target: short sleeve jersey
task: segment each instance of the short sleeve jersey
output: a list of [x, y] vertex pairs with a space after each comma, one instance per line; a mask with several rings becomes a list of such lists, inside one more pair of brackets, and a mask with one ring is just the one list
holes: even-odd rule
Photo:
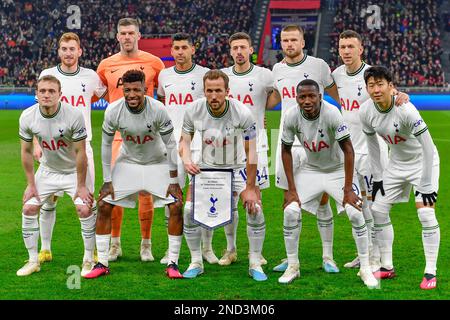
[[62, 92], [61, 101], [80, 109], [84, 117], [88, 136], [86, 140], [91, 141], [92, 139], [91, 112], [91, 100], [94, 95], [100, 98], [104, 96], [107, 89], [105, 85], [104, 85], [95, 71], [91, 69], [80, 67], [73, 73], [69, 73], [62, 71], [60, 65], [43, 70], [38, 78], [48, 75], [55, 76], [61, 83], [61, 90]]
[[189, 70], [183, 71], [178, 71], [175, 66], [162, 70], [158, 79], [158, 88], [157, 93], [159, 97], [165, 97], [165, 105], [168, 113], [173, 122], [175, 137], [177, 141], [180, 139], [184, 115], [186, 107], [192, 102], [204, 96], [203, 87], [203, 76], [210, 69], [194, 64]]
[[416, 137], [428, 130], [428, 127], [417, 110], [414, 105], [410, 103], [406, 103], [400, 106], [394, 106], [395, 98], [392, 96], [391, 105], [387, 110], [384, 110], [371, 100], [366, 101], [361, 107], [360, 112], [360, 119], [362, 124], [363, 132], [368, 135], [374, 135], [376, 132], [386, 142], [390, 150], [389, 156], [391, 161], [398, 162], [411, 162], [420, 161], [422, 148]]
[[97, 73], [102, 81], [108, 88], [109, 102], [113, 102], [123, 97], [123, 92], [122, 88], [123, 86], [122, 77], [125, 72], [133, 69], [143, 71], [145, 74], [145, 79], [147, 90], [147, 95], [153, 97], [153, 92], [156, 85], [157, 87], [157, 80], [160, 72], [165, 66], [161, 59], [145, 51], [139, 50], [137, 58], [131, 58], [121, 55], [120, 52], [102, 60], [97, 69]]
[[364, 71], [371, 67], [363, 62], [360, 68], [356, 71], [352, 73], [347, 72], [345, 65], [342, 65], [334, 70], [332, 74], [334, 80], [336, 84], [340, 100], [341, 111], [345, 122], [349, 125], [349, 129], [351, 133], [353, 148], [354, 146], [355, 153], [362, 154], [367, 154], [367, 146], [364, 135], [362, 131], [362, 126], [359, 117], [360, 106], [366, 101], [371, 99], [366, 89], [366, 85], [364, 79]]
[[120, 131], [123, 140], [118, 161], [143, 165], [160, 163], [166, 161], [167, 157], [166, 148], [162, 140], [161, 136], [173, 133], [173, 126], [165, 108], [162, 103], [146, 95], [144, 108], [138, 112], [131, 109], [126, 102], [124, 98], [119, 99], [108, 106], [106, 110], [102, 130], [107, 135], [114, 136], [115, 131]]
[[284, 145], [293, 145], [296, 136], [306, 152], [307, 158], [304, 168], [305, 170], [322, 171], [332, 171], [343, 166], [343, 154], [338, 143], [350, 137], [350, 134], [341, 114], [337, 108], [323, 100], [320, 111], [315, 119], [310, 119], [305, 116], [299, 107], [291, 108], [286, 114], [284, 121], [284, 126], [281, 140]]
[[48, 116], [42, 113], [38, 103], [23, 111], [19, 120], [19, 135], [21, 139], [28, 142], [32, 142], [34, 136], [36, 137], [42, 150], [42, 157], [40, 160], [40, 166], [49, 171], [60, 173], [72, 173], [76, 172], [76, 156], [73, 142], [84, 140], [87, 138], [86, 129], [82, 113], [78, 108], [74, 108], [70, 105], [60, 101], [57, 111], [52, 115]]
[[268, 69], [262, 67], [256, 66], [252, 64], [250, 68], [247, 72], [241, 73], [236, 72], [233, 67], [224, 68], [222, 71], [227, 74], [230, 80], [229, 85], [230, 90], [229, 97], [238, 100], [247, 106], [256, 122], [257, 131], [258, 133], [257, 142], [259, 150], [267, 150], [267, 137], [261, 137], [261, 135], [266, 133], [260, 130], [264, 128], [264, 123], [265, 109], [268, 95], [273, 89], [273, 81], [272, 72]]
[[215, 116], [212, 112], [206, 98], [202, 98], [193, 102], [190, 107], [186, 110], [183, 123], [183, 132], [187, 134], [199, 134], [201, 137], [202, 145], [200, 166], [208, 168], [241, 168], [245, 166], [246, 160], [246, 156], [244, 148], [244, 140], [256, 139], [256, 123], [247, 107], [237, 100], [230, 98], [225, 100], [226, 105], [223, 113], [219, 116]]
[[311, 79], [319, 83], [320, 93], [323, 94], [325, 88], [333, 87], [334, 82], [331, 75], [331, 71], [327, 63], [322, 59], [310, 56], [305, 54], [302, 60], [297, 63], [292, 64], [283, 62], [279, 62], [275, 64], [272, 71], [274, 81], [273, 86], [279, 93], [281, 98], [282, 116], [286, 113], [288, 109], [297, 105], [296, 99], [296, 88], [299, 82], [306, 79]]

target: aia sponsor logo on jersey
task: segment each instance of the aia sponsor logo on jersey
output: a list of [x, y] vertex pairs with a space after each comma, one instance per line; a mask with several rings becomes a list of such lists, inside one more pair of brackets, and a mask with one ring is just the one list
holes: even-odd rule
[[241, 102], [246, 105], [253, 106], [254, 106], [254, 103], [252, 98], [251, 95], [247, 94], [246, 94], [242, 96], [239, 94], [236, 96], [231, 95], [233, 94], [229, 94], [230, 99], [231, 98], [234, 98], [240, 101]]
[[68, 103], [75, 107], [80, 107], [78, 106], [87, 107], [86, 101], [82, 95], [78, 96], [68, 96], [68, 97], [63, 95], [61, 98], [61, 101], [64, 102]]
[[296, 89], [293, 85], [291, 88], [283, 87], [282, 90], [281, 95], [282, 99], [289, 98], [295, 98], [296, 96]]
[[344, 124], [340, 126], [337, 130], [338, 134], [339, 133], [343, 131], [348, 129], [347, 125]]
[[149, 135], [144, 135], [142, 138], [138, 135], [134, 136], [132, 135], [128, 135], [127, 133], [125, 140], [126, 141], [133, 142], [131, 143], [142, 145], [140, 144], [144, 144], [150, 141], [151, 141], [155, 140]]
[[52, 139], [49, 141], [42, 140], [41, 146], [42, 144], [42, 149], [46, 149], [50, 151], [56, 151], [60, 149], [61, 148], [67, 148], [68, 146], [64, 140], [62, 139], [60, 139], [56, 140]]
[[340, 100], [340, 104], [343, 110], [352, 111], [355, 109], [359, 109], [360, 107], [360, 106], [357, 100], [352, 100], [351, 103], [349, 99], [345, 99], [345, 100], [341, 98]]
[[185, 105], [189, 103], [193, 102], [193, 98], [191, 94], [189, 93], [185, 94], [179, 93], [180, 94], [175, 94], [171, 93], [169, 96], [168, 102], [168, 105]]
[[211, 137], [207, 137], [203, 140], [206, 145], [210, 145], [216, 147], [223, 147], [232, 143], [229, 139], [225, 138], [216, 137], [214, 136], [209, 136]]
[[308, 143], [305, 139], [304, 142], [304, 147], [310, 152], [319, 152], [323, 149], [328, 149], [329, 147], [329, 146], [326, 142], [322, 140], [317, 143], [317, 145], [315, 141], [312, 141], [309, 145]]
[[392, 137], [389, 135], [382, 135], [382, 137], [388, 144], [392, 144], [395, 145], [401, 142], [405, 142], [406, 140], [406, 139], [398, 135], [396, 135], [393, 137]]
[[421, 119], [420, 119], [416, 121], [413, 126], [415, 127], [413, 128], [415, 128], [421, 125], [424, 121]]

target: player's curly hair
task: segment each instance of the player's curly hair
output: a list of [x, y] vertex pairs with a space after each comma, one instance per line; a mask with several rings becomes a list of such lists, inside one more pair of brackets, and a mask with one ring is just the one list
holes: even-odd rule
[[123, 74], [122, 79], [123, 83], [125, 83], [140, 82], [145, 83], [145, 73], [139, 70], [129, 70]]

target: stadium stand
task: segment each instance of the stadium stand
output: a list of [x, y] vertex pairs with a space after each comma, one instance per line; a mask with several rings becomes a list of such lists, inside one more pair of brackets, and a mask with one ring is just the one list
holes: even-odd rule
[[375, 3], [381, 8], [380, 16], [381, 28], [370, 30], [367, 26], [367, 16], [360, 14], [363, 7], [367, 7], [367, 3], [355, 0], [343, 0], [338, 2], [334, 23], [334, 32], [330, 34], [331, 42], [330, 51], [332, 58], [329, 62], [332, 69], [336, 68], [340, 63], [338, 59], [338, 42], [339, 33], [346, 29], [353, 29], [362, 35], [365, 49], [364, 56], [367, 63], [374, 65], [385, 65], [393, 70], [395, 77], [394, 82], [400, 86], [432, 86], [441, 87], [446, 85], [441, 60], [442, 50], [440, 32], [440, 15], [437, 10], [439, 4], [435, 1], [427, 0], [410, 1], [400, 0], [394, 2], [386, 0], [379, 0]]
[[196, 63], [212, 68], [220, 68], [229, 65], [227, 37], [237, 31], [249, 31], [252, 23], [252, 11], [255, 0], [217, 1], [213, 0], [199, 1], [159, 0], [139, 1], [134, 0], [116, 1], [79, 0], [75, 3], [81, 8], [82, 30], [69, 30], [65, 24], [69, 15], [65, 10], [72, 2], [67, 0], [52, 1], [44, 0], [38, 2], [5, 0], [0, 3], [0, 23], [2, 27], [0, 33], [3, 40], [0, 44], [0, 85], [27, 87], [33, 87], [40, 71], [57, 63], [57, 38], [65, 31], [74, 31], [80, 35], [84, 52], [81, 61], [83, 66], [95, 69], [102, 59], [118, 51], [118, 46], [115, 37], [118, 18], [129, 16], [138, 18], [141, 23], [141, 33], [146, 36], [168, 35], [182, 31], [192, 34], [197, 48]]

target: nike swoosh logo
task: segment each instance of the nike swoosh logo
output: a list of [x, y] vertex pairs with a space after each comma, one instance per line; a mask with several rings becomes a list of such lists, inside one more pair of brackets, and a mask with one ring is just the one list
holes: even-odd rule
[[119, 127], [120, 130], [124, 130], [128, 127]]
[[339, 89], [344, 88], [339, 86], [336, 88]]
[[163, 86], [166, 88], [172, 85], [173, 84], [169, 84], [167, 85]]
[[277, 79], [278, 82], [284, 80], [284, 78], [280, 78], [282, 79]]
[[116, 70], [111, 70], [111, 73], [113, 73], [119, 70], [120, 69], [114, 69]]

